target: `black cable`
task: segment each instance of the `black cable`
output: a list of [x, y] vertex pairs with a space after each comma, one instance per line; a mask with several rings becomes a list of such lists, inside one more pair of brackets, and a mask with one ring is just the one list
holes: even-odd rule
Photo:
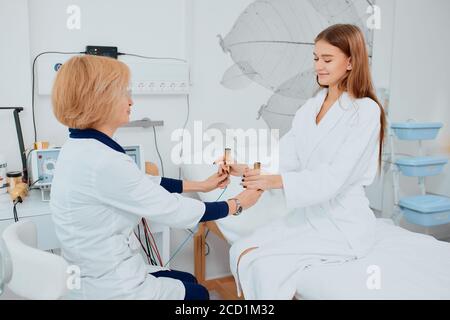
[[156, 135], [156, 130], [154, 126], [153, 125], [154, 138], [155, 148], [159, 158], [161, 166], [161, 170], [163, 178], [165, 176], [164, 171], [164, 166], [163, 161], [161, 155], [159, 151]]
[[42, 180], [42, 178], [38, 178], [37, 180], [30, 184], [29, 188], [33, 187], [36, 183]]
[[119, 56], [123, 55], [137, 57], [145, 59], [154, 60], [171, 60], [183, 62], [187, 63], [187, 60], [183, 59], [176, 58], [170, 57], [154, 57], [146, 56], [135, 54], [118, 52], [117, 55]]
[[38, 58], [41, 56], [45, 54], [83, 54], [87, 53], [85, 51], [81, 52], [68, 52], [50, 51], [46, 51], [38, 54], [34, 59], [32, 65], [32, 114], [34, 133], [34, 142], [37, 142], [37, 133], [35, 117], [35, 64]]
[[[26, 162], [27, 168], [30, 168], [30, 161], [29, 157], [31, 153], [34, 149], [31, 149], [27, 152], [26, 157]], [[28, 185], [30, 182], [30, 178], [31, 178], [29, 174], [28, 177], [28, 178], [26, 182]]]
[[207, 249], [206, 253], [205, 251], [205, 256], [208, 256], [210, 252], [210, 248], [209, 244], [205, 241], [205, 245]]
[[12, 203], [14, 203], [13, 210], [13, 214], [15, 222], [19, 222], [18, 215], [16, 207], [18, 203], [22, 203], [23, 201], [21, 197], [19, 197]]
[[151, 240], [148, 238], [148, 234], [147, 233], [146, 238], [147, 246], [150, 253], [150, 258], [152, 266], [153, 265], [158, 265], [155, 252], [153, 250], [151, 245], [149, 245], [149, 244]]

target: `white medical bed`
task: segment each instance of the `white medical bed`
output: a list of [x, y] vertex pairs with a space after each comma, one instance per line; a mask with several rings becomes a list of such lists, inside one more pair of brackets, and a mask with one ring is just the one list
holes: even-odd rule
[[[430, 236], [411, 232], [393, 225], [390, 220], [377, 219], [377, 241], [372, 251], [366, 258], [339, 265], [330, 265], [311, 268], [299, 273], [297, 280], [297, 292], [295, 298], [300, 299], [450, 299], [450, 243], [439, 241]], [[207, 228], [231, 244], [238, 239], [247, 235], [255, 229], [282, 215], [287, 214], [281, 191], [270, 191], [265, 193], [258, 203], [238, 217], [231, 216], [216, 222], [203, 223], [196, 234], [194, 247], [195, 257], [195, 272], [197, 279], [211, 290], [216, 290], [225, 299], [236, 299], [234, 280], [231, 276], [209, 280], [205, 280], [205, 233]], [[195, 180], [203, 179], [209, 176], [216, 170], [216, 166], [202, 165], [188, 165], [183, 168], [184, 178]], [[241, 192], [240, 179], [232, 177], [232, 182], [220, 199], [225, 200]], [[199, 193], [199, 197], [204, 201], [216, 201], [222, 191], [218, 190], [210, 193]]]

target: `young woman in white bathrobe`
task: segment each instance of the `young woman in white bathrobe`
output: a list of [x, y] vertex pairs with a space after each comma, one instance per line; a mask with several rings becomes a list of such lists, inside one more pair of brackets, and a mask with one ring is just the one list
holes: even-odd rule
[[179, 195], [184, 192], [205, 192], [228, 185], [228, 176], [216, 174], [204, 181], [187, 181], [147, 176], [112, 138], [117, 129], [128, 122], [133, 103], [128, 87], [130, 79], [129, 68], [123, 63], [111, 58], [95, 56], [78, 56], [70, 59], [59, 70], [55, 80], [52, 96], [53, 108], [56, 118], [63, 124], [69, 127], [70, 136], [61, 149], [58, 159], [52, 187], [50, 204], [57, 237], [60, 241], [63, 256], [69, 264], [79, 267], [81, 286], [70, 289], [66, 298], [84, 299], [208, 299], [208, 292], [191, 274], [158, 266], [148, 265], [139, 251], [140, 246], [133, 232], [143, 216], [150, 222], [163, 224], [176, 228], [193, 228], [200, 221], [216, 220], [238, 212], [239, 201], [244, 210], [254, 204], [262, 192], [249, 190], [240, 194], [233, 200], [206, 203]]
[[325, 263], [341, 263], [362, 257], [370, 251], [374, 241], [375, 217], [369, 206], [363, 187], [370, 185], [376, 176], [381, 160], [385, 121], [385, 114], [375, 95], [370, 72], [368, 55], [363, 34], [355, 25], [334, 25], [320, 33], [315, 40], [314, 58], [318, 84], [323, 88], [316, 96], [308, 100], [296, 113], [291, 130], [280, 140], [280, 175], [261, 174], [258, 170], [243, 170], [238, 164], [231, 173], [238, 174], [243, 173], [242, 185], [249, 190], [283, 189], [287, 205], [293, 211], [285, 217], [255, 232], [250, 236], [235, 243], [231, 249], [230, 265], [239, 289], [240, 285], [246, 299], [291, 299], [296, 291], [296, 275], [306, 268]]

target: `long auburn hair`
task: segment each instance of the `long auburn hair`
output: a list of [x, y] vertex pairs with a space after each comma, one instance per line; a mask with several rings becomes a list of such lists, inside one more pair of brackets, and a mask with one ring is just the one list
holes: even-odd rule
[[386, 118], [383, 106], [377, 98], [372, 81], [371, 73], [369, 63], [369, 57], [365, 42], [364, 36], [360, 28], [354, 25], [346, 24], [337, 24], [329, 27], [323, 31], [316, 37], [315, 42], [323, 40], [332, 45], [339, 48], [344, 54], [351, 58], [352, 70], [348, 71], [337, 87], [341, 92], [346, 91], [353, 97], [358, 99], [368, 97], [375, 101], [378, 105], [381, 111], [380, 118], [379, 151], [378, 160], [379, 168], [381, 168], [384, 141], [385, 137]]

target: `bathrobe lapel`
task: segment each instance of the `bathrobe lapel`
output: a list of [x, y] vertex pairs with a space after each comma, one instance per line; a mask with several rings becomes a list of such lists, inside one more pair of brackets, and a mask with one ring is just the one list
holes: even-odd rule
[[324, 89], [319, 92], [315, 98], [312, 106], [309, 110], [307, 118], [307, 123], [303, 126], [307, 128], [307, 138], [304, 140], [305, 144], [300, 152], [302, 153], [301, 158], [305, 160], [303, 161], [307, 168], [311, 157], [320, 144], [324, 139], [339, 123], [348, 109], [351, 101], [347, 93], [343, 93], [342, 95], [327, 112], [318, 125], [316, 123], [316, 118], [319, 113], [327, 95], [328, 89]]

